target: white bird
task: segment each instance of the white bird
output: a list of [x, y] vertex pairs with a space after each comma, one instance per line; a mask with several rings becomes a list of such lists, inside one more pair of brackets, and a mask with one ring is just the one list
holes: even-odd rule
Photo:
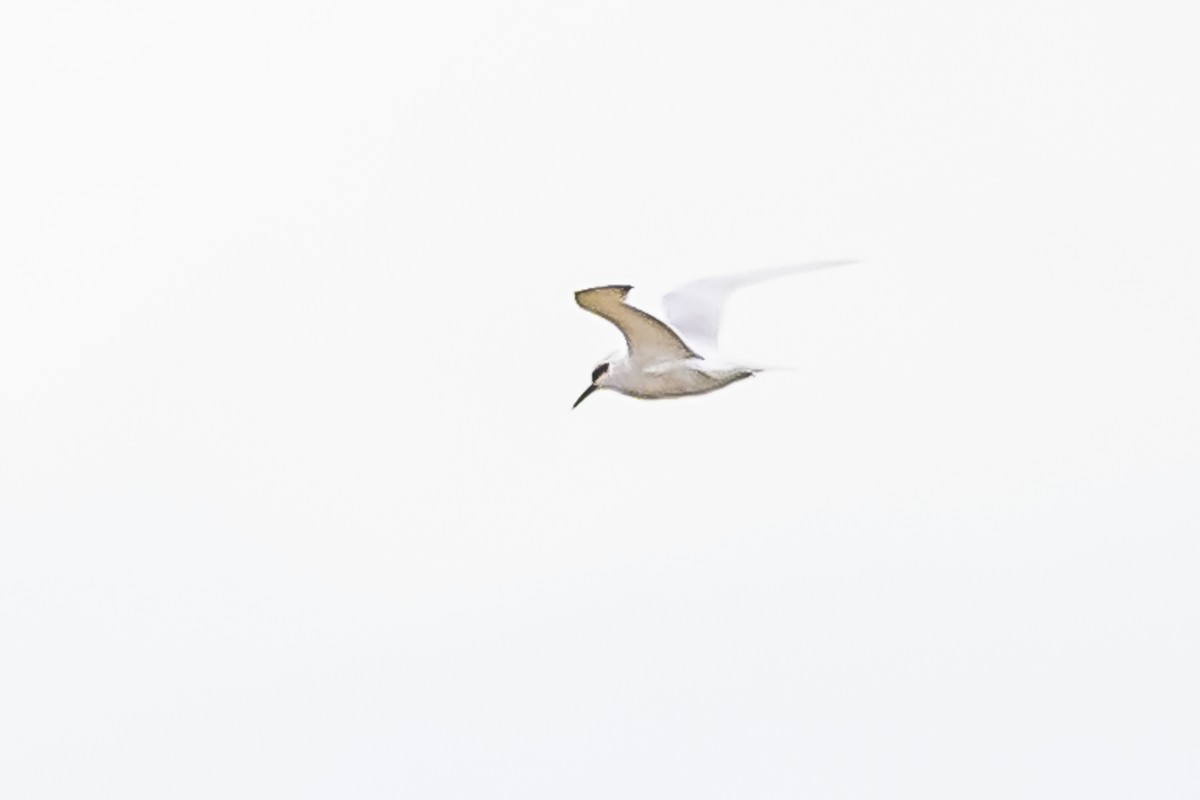
[[668, 324], [624, 302], [632, 286], [624, 285], [603, 286], [575, 292], [575, 300], [581, 307], [613, 323], [624, 334], [627, 350], [623, 357], [604, 360], [593, 371], [591, 384], [574, 403], [573, 409], [597, 389], [610, 389], [629, 396], [646, 399], [676, 397], [711, 392], [759, 372], [762, 368], [723, 362], [715, 354], [720, 321], [725, 302], [734, 291], [742, 287], [781, 276], [851, 263], [847, 261], [822, 261], [708, 278], [683, 285], [666, 295], [662, 300]]

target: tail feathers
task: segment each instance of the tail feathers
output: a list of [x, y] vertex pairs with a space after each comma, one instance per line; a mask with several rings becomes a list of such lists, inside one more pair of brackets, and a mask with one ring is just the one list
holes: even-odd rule
[[766, 364], [750, 364], [744, 366], [745, 369], [755, 374], [763, 372], [781, 372], [779, 371], [792, 372], [799, 371], [800, 367], [792, 365]]

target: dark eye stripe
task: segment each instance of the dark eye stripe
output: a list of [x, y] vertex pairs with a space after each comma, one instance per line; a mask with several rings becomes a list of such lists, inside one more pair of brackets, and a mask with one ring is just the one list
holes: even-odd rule
[[592, 379], [593, 383], [603, 374], [608, 370], [609, 364], [607, 363], [603, 363], [594, 369], [592, 375]]

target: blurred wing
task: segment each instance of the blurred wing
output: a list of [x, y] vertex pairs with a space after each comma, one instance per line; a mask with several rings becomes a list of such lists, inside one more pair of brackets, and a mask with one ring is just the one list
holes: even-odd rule
[[663, 323], [646, 313], [625, 303], [625, 298], [632, 286], [605, 286], [575, 292], [575, 299], [579, 306], [609, 321], [619, 328], [624, 336], [630, 356], [636, 359], [646, 361], [675, 360], [696, 357], [694, 353], [673, 330]]
[[729, 275], [711, 277], [683, 285], [664, 297], [663, 303], [667, 319], [680, 334], [700, 347], [712, 350], [716, 348], [721, 317], [728, 297], [736, 290], [745, 286], [787, 275], [853, 263], [847, 260], [833, 260], [770, 268]]

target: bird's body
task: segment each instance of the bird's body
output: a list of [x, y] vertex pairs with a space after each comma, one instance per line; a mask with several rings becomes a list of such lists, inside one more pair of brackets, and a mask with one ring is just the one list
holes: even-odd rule
[[726, 367], [698, 358], [675, 361], [643, 363], [628, 357], [611, 363], [608, 373], [609, 377], [603, 388], [613, 389], [623, 394], [643, 399], [657, 399], [707, 393], [753, 375], [758, 369], [746, 367]]
[[748, 377], [762, 370], [756, 367], [724, 363], [714, 354], [723, 304], [732, 292], [743, 286], [792, 273], [834, 266], [849, 262], [829, 261], [768, 269], [695, 281], [673, 291], [663, 299], [668, 324], [625, 302], [630, 286], [604, 286], [575, 292], [576, 302], [583, 308], [612, 322], [624, 335], [627, 347], [625, 356], [604, 361], [593, 371], [592, 383], [576, 402], [576, 406], [596, 389], [605, 388], [642, 399], [668, 398], [707, 393]]

